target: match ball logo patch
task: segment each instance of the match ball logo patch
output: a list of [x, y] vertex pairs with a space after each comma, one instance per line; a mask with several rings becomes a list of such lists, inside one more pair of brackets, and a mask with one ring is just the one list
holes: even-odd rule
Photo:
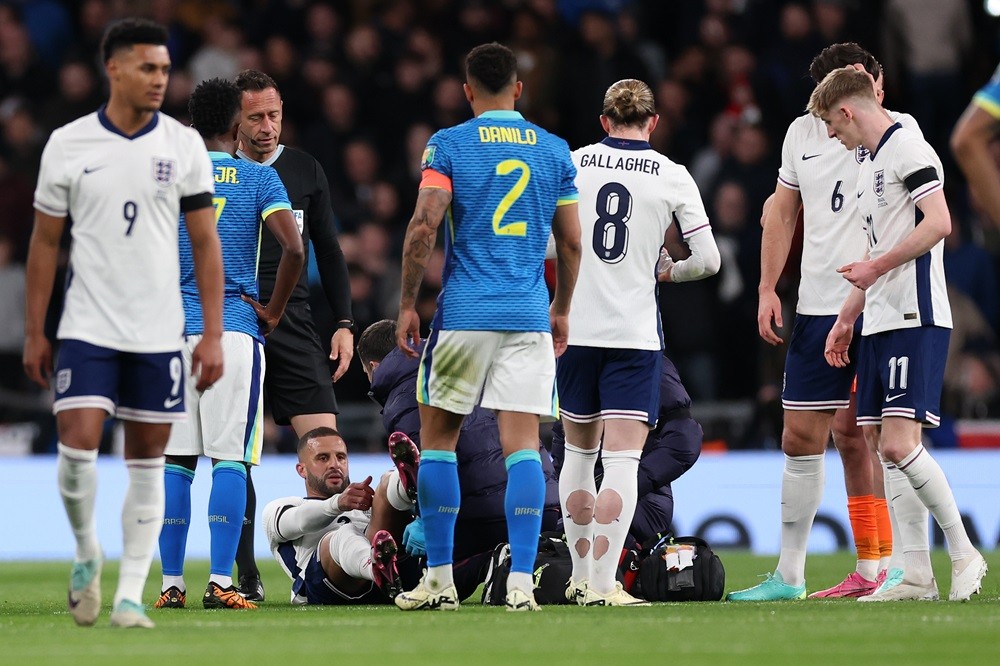
[[424, 151], [421, 162], [421, 170], [426, 169], [430, 167], [433, 163], [435, 157], [436, 151], [436, 146], [427, 146]]
[[157, 184], [162, 187], [168, 187], [174, 183], [176, 176], [176, 161], [172, 159], [153, 157], [152, 164], [153, 177]]
[[880, 197], [884, 194], [884, 188], [885, 184], [884, 179], [884, 170], [879, 170], [874, 173], [874, 177], [873, 190], [876, 195]]
[[56, 392], [60, 394], [65, 393], [71, 385], [72, 377], [72, 369], [63, 369], [58, 372], [56, 378]]

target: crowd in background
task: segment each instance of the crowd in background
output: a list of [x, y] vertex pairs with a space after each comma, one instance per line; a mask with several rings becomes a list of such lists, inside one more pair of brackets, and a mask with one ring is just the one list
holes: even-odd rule
[[[723, 259], [720, 274], [706, 281], [661, 287], [660, 298], [667, 347], [696, 403], [737, 401], [750, 406], [749, 424], [729, 446], [776, 446], [779, 429], [783, 348], [767, 348], [756, 335], [761, 204], [774, 189], [785, 128], [803, 109], [813, 85], [807, 74], [811, 59], [831, 42], [858, 41], [885, 65], [885, 107], [912, 114], [943, 159], [954, 230], [946, 245], [945, 263], [956, 324], [947, 374], [944, 413], [952, 417], [985, 417], [1000, 414], [1000, 359], [995, 338], [1000, 326], [1000, 239], [972, 202], [947, 147], [950, 131], [972, 93], [988, 79], [1000, 56], [1000, 31], [978, 0], [596, 0], [9, 0], [0, 2], [0, 423], [36, 419], [45, 424], [46, 397], [30, 388], [19, 367], [23, 330], [24, 261], [32, 222], [32, 195], [41, 151], [51, 130], [98, 108], [106, 95], [96, 46], [108, 21], [128, 15], [145, 15], [168, 26], [173, 70], [163, 111], [184, 122], [188, 98], [195, 84], [211, 76], [232, 77], [245, 68], [261, 69], [278, 81], [284, 101], [283, 143], [303, 148], [317, 158], [328, 176], [358, 327], [397, 315], [401, 240], [416, 197], [421, 153], [432, 132], [471, 117], [463, 92], [462, 57], [475, 44], [497, 40], [514, 49], [525, 89], [518, 108], [529, 119], [564, 137], [573, 149], [603, 138], [598, 118], [605, 89], [620, 78], [639, 78], [652, 85], [660, 118], [651, 145], [689, 169], [699, 185]], [[335, 389], [342, 406], [367, 402], [368, 384], [357, 363]], [[417, 304], [424, 323], [433, 314], [444, 254], [437, 252]], [[798, 257], [793, 255], [780, 289], [790, 322], [796, 294]], [[333, 329], [313, 264], [313, 312], [321, 333]]]

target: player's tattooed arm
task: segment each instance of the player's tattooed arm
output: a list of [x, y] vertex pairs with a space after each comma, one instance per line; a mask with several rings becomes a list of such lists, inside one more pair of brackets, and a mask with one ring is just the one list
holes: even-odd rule
[[420, 343], [419, 329], [420, 323], [415, 308], [417, 294], [436, 241], [437, 231], [452, 200], [452, 192], [439, 188], [425, 188], [420, 190], [414, 213], [408, 225], [404, 241], [401, 294], [397, 327], [397, 343], [403, 351], [416, 358], [416, 352], [410, 342], [415, 345]]

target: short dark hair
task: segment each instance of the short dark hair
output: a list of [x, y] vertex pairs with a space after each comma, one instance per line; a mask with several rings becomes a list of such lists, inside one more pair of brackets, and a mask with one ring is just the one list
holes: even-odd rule
[[853, 42], [845, 42], [831, 45], [827, 47], [814, 58], [809, 69], [810, 75], [817, 85], [833, 70], [859, 63], [876, 80], [882, 72], [882, 67], [876, 58], [869, 52], [858, 44]]
[[107, 62], [120, 50], [139, 44], [166, 45], [168, 40], [168, 30], [160, 24], [146, 19], [136, 18], [129, 18], [112, 23], [106, 30], [102, 38], [101, 51], [103, 62]]
[[240, 91], [233, 82], [219, 78], [213, 78], [200, 83], [194, 90], [189, 100], [188, 110], [192, 120], [192, 125], [203, 138], [211, 139], [228, 133], [236, 121], [240, 108]]
[[325, 426], [321, 426], [304, 433], [299, 439], [297, 445], [297, 453], [301, 453], [309, 441], [323, 437], [337, 437], [343, 439], [340, 433], [336, 429]]
[[280, 95], [280, 91], [277, 84], [272, 77], [260, 71], [251, 69], [247, 69], [240, 72], [235, 79], [235, 84], [241, 93], [246, 91], [257, 92], [265, 90], [269, 88], [274, 88]]
[[496, 94], [512, 83], [516, 75], [517, 62], [516, 57], [511, 49], [496, 42], [474, 47], [467, 56], [465, 63], [467, 81], [474, 80], [492, 93]]
[[396, 346], [396, 321], [389, 319], [384, 319], [368, 326], [360, 336], [357, 344], [358, 348], [358, 354], [363, 365], [367, 366], [372, 362], [381, 362]]

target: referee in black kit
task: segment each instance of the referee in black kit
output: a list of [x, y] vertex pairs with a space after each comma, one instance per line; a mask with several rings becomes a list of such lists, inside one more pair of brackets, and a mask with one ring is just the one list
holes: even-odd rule
[[[337, 323], [331, 343], [330, 359], [338, 362], [332, 381], [338, 381], [347, 370], [353, 356], [354, 332], [347, 267], [336, 233], [328, 182], [320, 164], [308, 153], [279, 144], [283, 103], [275, 81], [265, 73], [246, 69], [237, 76], [236, 83], [241, 92], [240, 145], [239, 157], [273, 167], [285, 185], [308, 257], [310, 238], [314, 246], [322, 285]], [[325, 356], [309, 309], [307, 271], [303, 270], [280, 324], [270, 335], [265, 346], [265, 391], [275, 423], [292, 426], [298, 438], [314, 428], [324, 426], [336, 429], [337, 406]], [[248, 474], [248, 495], [246, 518], [236, 559], [239, 575], [239, 589], [246, 598], [255, 601], [263, 600], [264, 593], [253, 552], [253, 520], [256, 508], [256, 497]], [[267, 303], [273, 288], [282, 247], [266, 227], [262, 233], [258, 271], [261, 302]]]

